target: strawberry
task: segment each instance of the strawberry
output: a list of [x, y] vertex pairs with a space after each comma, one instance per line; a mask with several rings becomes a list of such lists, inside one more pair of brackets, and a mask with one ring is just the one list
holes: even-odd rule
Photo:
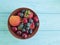
[[26, 10], [24, 17], [27, 18], [28, 18], [29, 14], [28, 15], [28, 10]]
[[28, 17], [29, 19], [33, 18], [33, 13], [31, 11]]
[[30, 29], [34, 29], [35, 27], [34, 23], [31, 23], [30, 28]]

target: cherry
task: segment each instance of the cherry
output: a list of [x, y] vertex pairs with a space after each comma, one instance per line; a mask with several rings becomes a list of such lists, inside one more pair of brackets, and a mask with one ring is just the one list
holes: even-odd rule
[[36, 15], [34, 18], [35, 23], [36, 22], [38, 22], [38, 17]]
[[24, 14], [19, 12], [18, 15], [19, 16], [22, 18], [24, 15]]
[[15, 32], [18, 34], [16, 35], [21, 35], [23, 33], [20, 31]]
[[22, 38], [27, 38], [29, 36], [25, 33], [23, 33], [22, 36]]
[[16, 32], [17, 31], [17, 27], [12, 27], [13, 32]]

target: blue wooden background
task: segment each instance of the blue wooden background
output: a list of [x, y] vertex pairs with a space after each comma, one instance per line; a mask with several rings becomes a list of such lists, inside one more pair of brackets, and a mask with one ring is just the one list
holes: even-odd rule
[[[0, 45], [60, 45], [60, 0], [0, 0]], [[7, 24], [8, 18], [11, 12], [18, 8], [22, 8], [20, 7], [26, 7], [31, 9], [36, 12], [39, 18], [40, 22], [40, 26], [38, 32], [37, 31], [36, 36], [35, 34], [32, 38], [25, 40], [18, 39], [11, 35], [11, 34], [8, 30]]]

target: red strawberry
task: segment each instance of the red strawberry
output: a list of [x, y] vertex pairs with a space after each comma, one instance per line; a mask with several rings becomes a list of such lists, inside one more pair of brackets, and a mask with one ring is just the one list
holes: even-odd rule
[[38, 22], [38, 17], [36, 15], [34, 18], [35, 23], [36, 22]]
[[27, 21], [28, 23], [27, 18], [23, 18], [22, 22], [23, 20], [23, 23], [27, 23]]
[[33, 17], [33, 13], [31, 11], [28, 18], [32, 18]]
[[35, 27], [34, 23], [31, 23], [30, 28], [30, 29], [34, 29]]

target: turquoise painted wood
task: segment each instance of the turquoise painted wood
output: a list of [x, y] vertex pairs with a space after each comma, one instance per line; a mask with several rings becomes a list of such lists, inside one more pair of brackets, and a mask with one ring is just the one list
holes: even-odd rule
[[[60, 45], [60, 0], [24, 0], [26, 1], [22, 0], [0, 0], [0, 45]], [[36, 35], [29, 39], [25, 40], [18, 39], [11, 35], [11, 34], [8, 30], [7, 24], [8, 18], [11, 12], [18, 8], [20, 8], [21, 7], [25, 7], [30, 8], [37, 13], [38, 16], [40, 21], [40, 26], [38, 32], [37, 31]]]
[[[59, 21], [60, 17], [60, 14], [39, 14], [37, 13], [38, 16], [40, 21], [40, 25], [39, 29], [42, 30], [55, 30], [53, 31], [58, 30], [60, 31], [60, 19]], [[8, 32], [7, 22], [8, 24], [8, 18], [10, 14], [6, 13], [8, 14], [0, 14], [0, 30], [5, 30], [5, 28]]]
[[28, 45], [60, 45], [60, 31], [41, 31], [39, 30], [37, 34], [31, 38], [26, 40], [24, 40], [18, 39], [12, 36], [9, 32], [10, 31], [0, 31], [0, 44], [3, 45], [25, 45], [23, 44]]
[[1, 11], [0, 12], [10, 12], [16, 9], [17, 8], [23, 7], [27, 7], [32, 9], [38, 13], [60, 13], [60, 0], [29, 0], [25, 1], [21, 0], [15, 1], [17, 0], [0, 0], [0, 9]]

